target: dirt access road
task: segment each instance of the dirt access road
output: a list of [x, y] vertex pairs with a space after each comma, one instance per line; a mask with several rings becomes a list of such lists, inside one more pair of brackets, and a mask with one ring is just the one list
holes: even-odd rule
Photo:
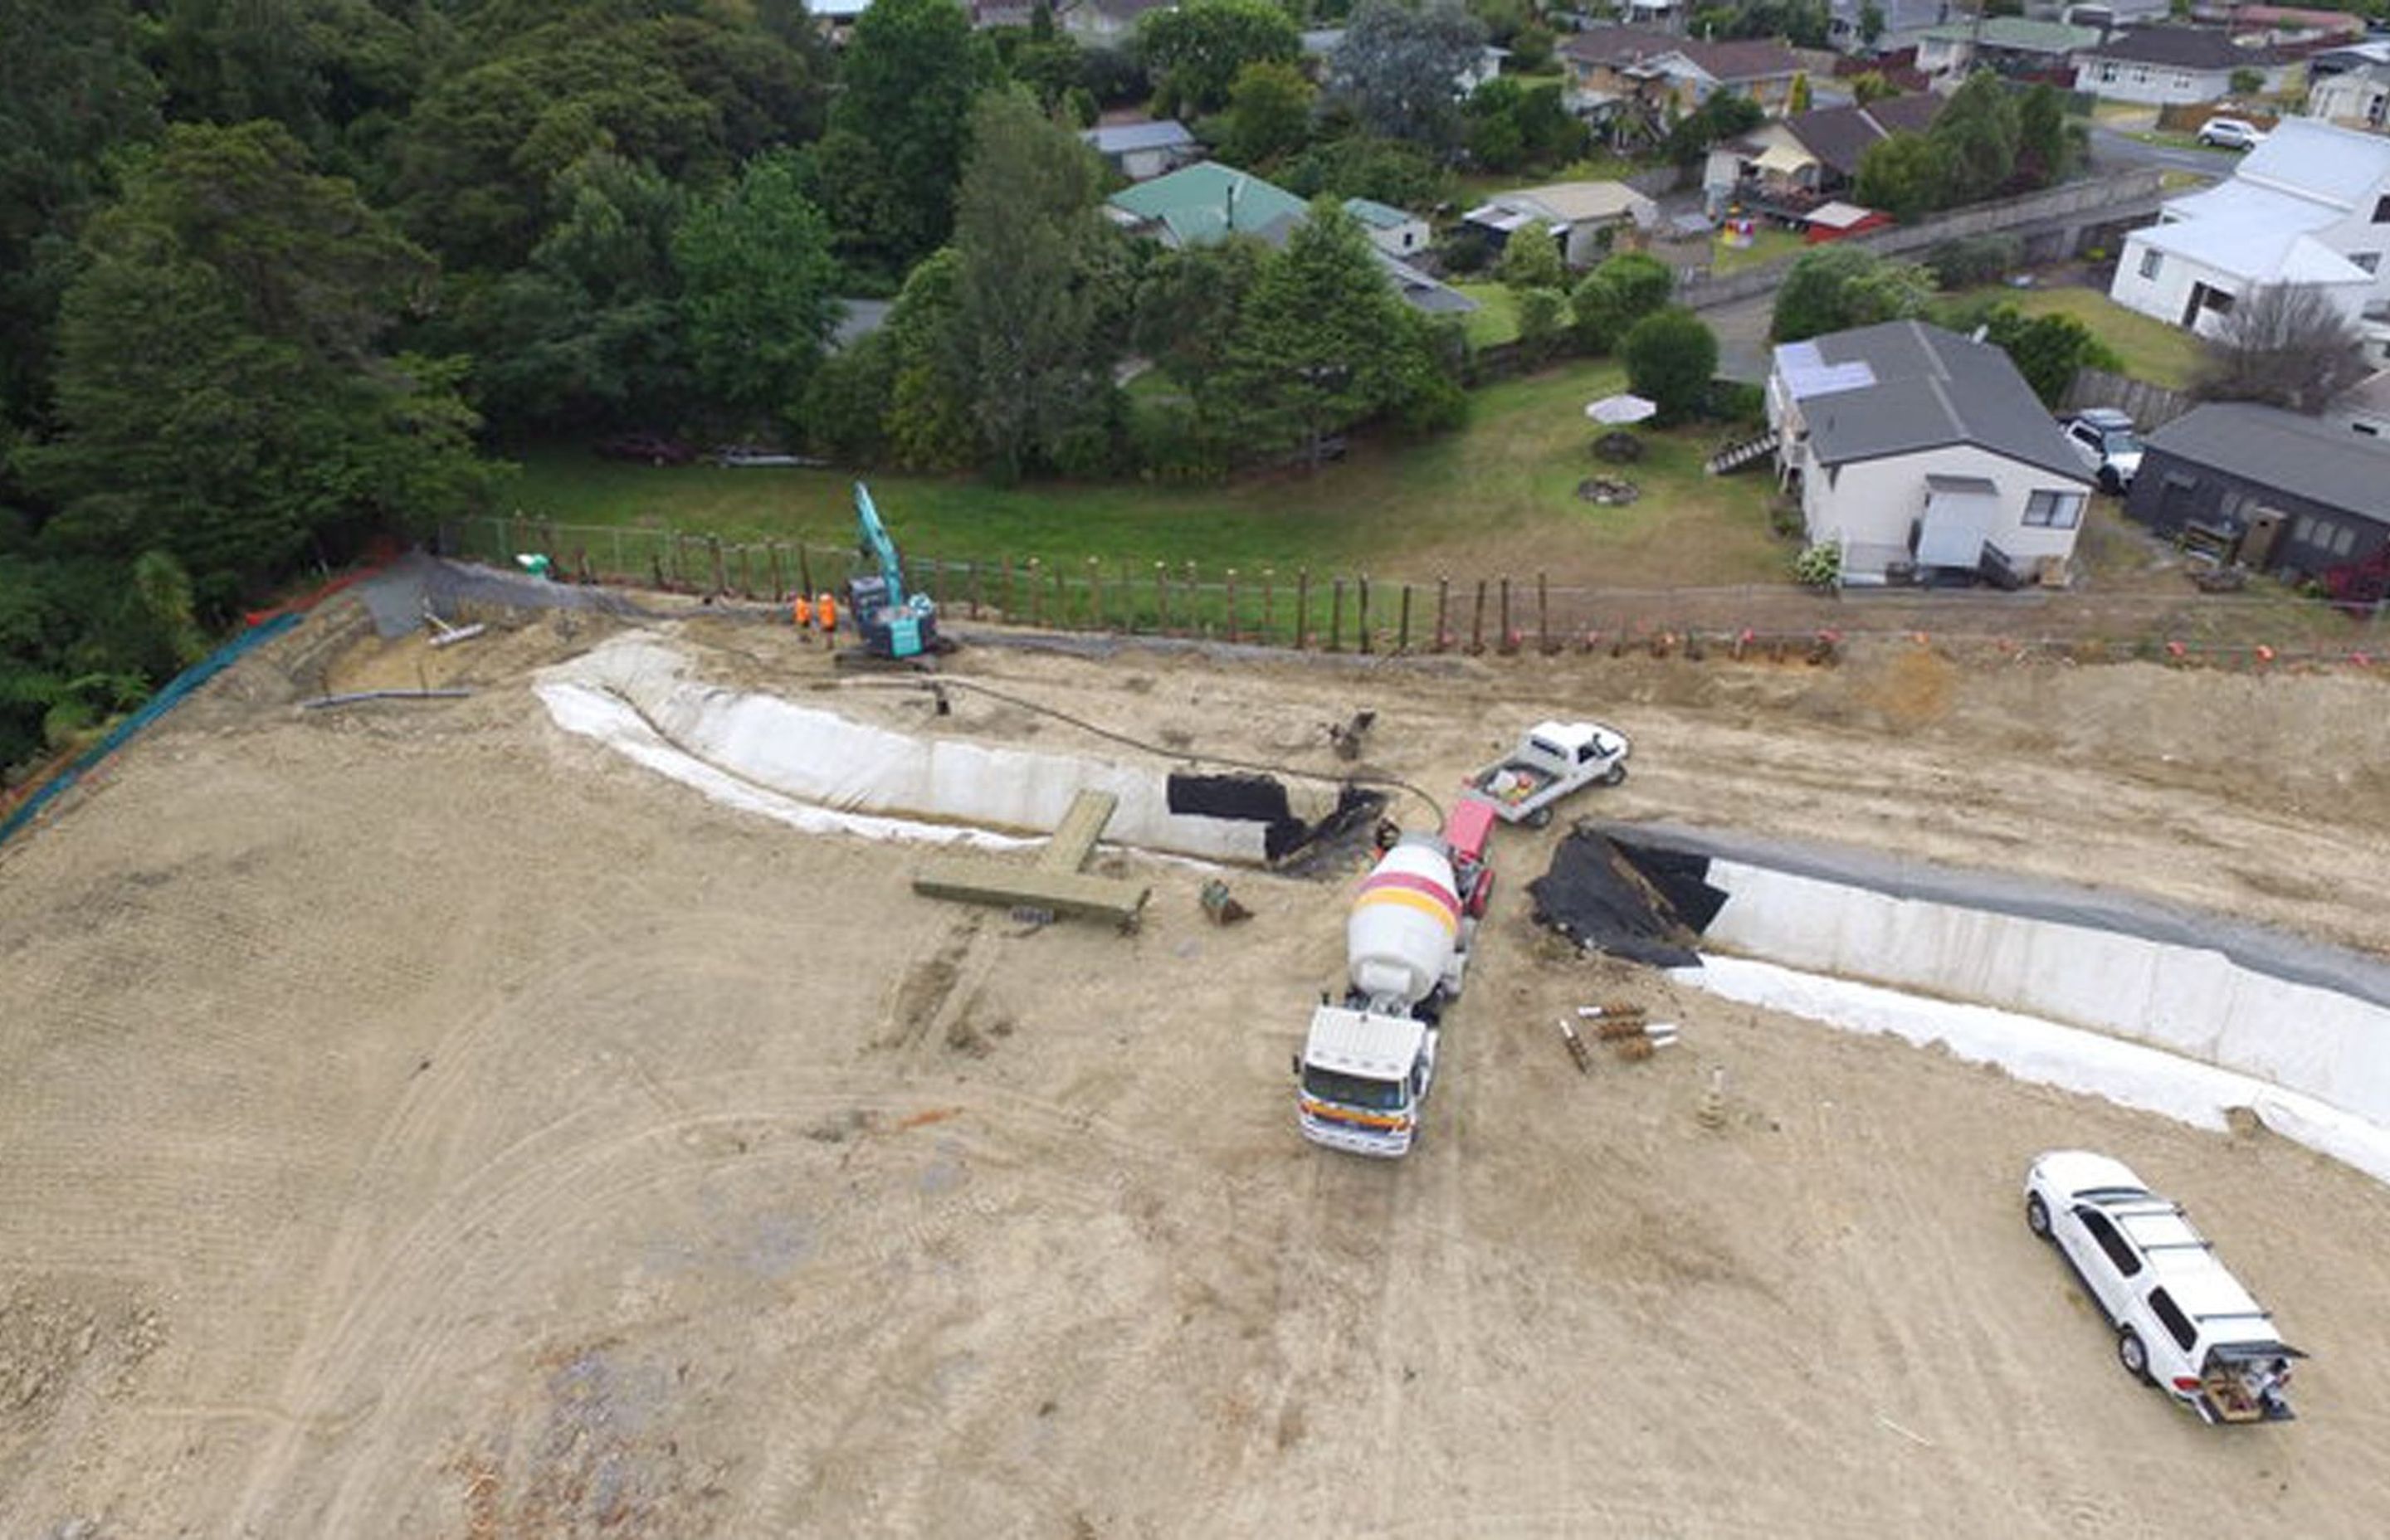
[[[0, 861], [0, 1532], [42, 1540], [860, 1535], [2152, 1535], [2218, 1531], [2374, 1540], [2390, 1508], [2390, 1193], [2281, 1140], [2206, 1135], [1907, 1048], [1730, 1005], [1554, 947], [1526, 919], [1523, 889], [1560, 833], [1499, 832], [1500, 891], [1418, 1155], [1386, 1166], [1312, 1150], [1294, 1133], [1286, 1065], [1312, 998], [1340, 975], [1345, 880], [1235, 875], [1251, 923], [1213, 929], [1188, 865], [1104, 855], [1156, 887], [1142, 930], [1025, 927], [913, 896], [914, 850], [811, 837], [713, 804], [548, 723], [532, 672], [588, 645], [612, 622], [547, 617], [435, 654], [413, 641], [328, 648], [317, 621], [228, 673]], [[1662, 661], [1215, 661], [1134, 650], [1097, 662], [983, 645], [954, 659], [950, 677], [983, 681], [1142, 738], [1332, 769], [1322, 725], [1374, 708], [1373, 763], [1437, 788], [1545, 712], [1606, 716], [1636, 736], [1635, 777], [1599, 809], [2081, 879], [2378, 945], [2390, 903], [2383, 686], [2346, 676], [2256, 680], [2134, 667], [1962, 673], [1914, 648], [1822, 668]], [[2074, 1280], [2022, 1227], [2016, 1183], [2031, 1153], [2059, 1144], [2114, 1151], [2183, 1199], [2313, 1360], [2295, 1425], [2221, 1433], [2128, 1381]], [[933, 731], [1099, 752], [1053, 720], [959, 692], [943, 720], [919, 694], [848, 689], [785, 633], [689, 622], [678, 638], [713, 675]], [[1552, 1023], [1576, 1002], [1624, 996], [1683, 1023], [1683, 1045], [1643, 1065], [1569, 1069]], [[463, 683], [472, 699], [302, 714], [319, 688]], [[1695, 1117], [1713, 1066], [1728, 1072], [1725, 1126]]]

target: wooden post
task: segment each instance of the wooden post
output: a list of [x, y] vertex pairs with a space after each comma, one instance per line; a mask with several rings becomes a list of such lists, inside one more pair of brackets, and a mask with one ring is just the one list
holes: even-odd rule
[[666, 587], [661, 554], [651, 547], [649, 553], [652, 584], [657, 591], [663, 591]]
[[1092, 626], [1099, 630], [1105, 628], [1101, 598], [1101, 574], [1100, 558], [1090, 556], [1086, 561], [1087, 613]]
[[799, 592], [809, 599], [817, 593], [814, 586], [810, 571], [808, 548], [801, 540], [798, 547]]
[[1134, 635], [1139, 627], [1135, 616], [1135, 585], [1127, 557], [1120, 558], [1118, 582], [1120, 594], [1119, 606], [1124, 629]]
[[1054, 606], [1053, 623], [1058, 627], [1067, 628], [1069, 623], [1063, 570], [1058, 561], [1051, 573]]
[[596, 581], [587, 552], [586, 545], [576, 546], [576, 562], [580, 582], [585, 585], [593, 584]]
[[1548, 622], [1547, 573], [1539, 571], [1536, 579], [1539, 644], [1539, 653], [1548, 655], [1553, 651]]
[[1484, 580], [1481, 579], [1476, 582], [1471, 642], [1469, 650], [1474, 655], [1483, 651], [1483, 633], [1486, 596], [1486, 585]]
[[1412, 597], [1411, 585], [1406, 581], [1402, 585], [1400, 594], [1397, 647], [1398, 653], [1407, 653], [1410, 648], [1410, 630]]
[[752, 588], [750, 571], [750, 547], [743, 542], [738, 545], [739, 559], [739, 591], [742, 598], [752, 598]]
[[728, 592], [726, 571], [721, 541], [718, 535], [708, 534], [707, 538], [712, 558], [713, 591], [717, 596]]
[[1157, 560], [1153, 564], [1157, 610], [1157, 635], [1168, 635], [1170, 627], [1169, 615], [1166, 563]]
[[1369, 583], [1365, 572], [1356, 578], [1356, 629], [1359, 651], [1366, 655], [1373, 652], [1373, 641], [1370, 633]]
[[611, 531], [612, 555], [612, 571], [619, 575], [627, 575], [627, 570], [624, 566], [623, 554], [622, 533], [619, 527]]
[[981, 619], [982, 598], [982, 563], [975, 558], [970, 565], [969, 605], [970, 618], [974, 621]]
[[785, 585], [785, 576], [780, 549], [777, 542], [769, 543], [768, 548], [772, 584], [772, 599], [775, 604], [784, 602], [788, 597]]
[[1018, 623], [1018, 616], [1013, 568], [1010, 557], [1008, 553], [1001, 560], [1001, 577], [1003, 588], [1003, 610], [1008, 623]]
[[1042, 624], [1042, 588], [1039, 582], [1040, 572], [1039, 558], [1032, 557], [1025, 562], [1030, 596], [1030, 624], [1034, 625]]
[[1225, 572], [1227, 618], [1226, 632], [1227, 641], [1233, 645], [1239, 641], [1238, 586], [1238, 572], [1236, 568], [1228, 567]]
[[1436, 608], [1433, 650], [1440, 654], [1446, 649], [1448, 635], [1449, 578], [1440, 576], [1437, 583]]
[[1182, 574], [1187, 621], [1187, 634], [1191, 636], [1200, 636], [1203, 634], [1204, 622], [1196, 562], [1190, 559], [1184, 562]]
[[1512, 648], [1511, 585], [1510, 577], [1505, 576], [1499, 580], [1499, 606], [1500, 638], [1498, 650], [1507, 655]]
[[1296, 597], [1296, 615], [1294, 624], [1294, 647], [1297, 651], [1307, 649], [1308, 642], [1308, 593], [1309, 576], [1307, 567], [1298, 568]]
[[1341, 651], [1341, 629], [1343, 609], [1345, 580], [1340, 576], [1332, 579], [1331, 621], [1328, 648], [1330, 652]]
[[1274, 642], [1274, 568], [1265, 567], [1262, 575], [1262, 608], [1260, 630], [1260, 638], [1266, 646]]

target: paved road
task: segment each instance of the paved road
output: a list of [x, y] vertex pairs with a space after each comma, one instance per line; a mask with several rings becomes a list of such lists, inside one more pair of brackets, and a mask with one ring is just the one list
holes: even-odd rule
[[2102, 169], [2123, 169], [2134, 166], [2152, 165], [2170, 170], [2187, 172], [2212, 179], [2220, 179], [2229, 174], [2240, 158], [2240, 151], [2150, 144], [2095, 123], [2090, 130], [2090, 154], [2093, 166]]

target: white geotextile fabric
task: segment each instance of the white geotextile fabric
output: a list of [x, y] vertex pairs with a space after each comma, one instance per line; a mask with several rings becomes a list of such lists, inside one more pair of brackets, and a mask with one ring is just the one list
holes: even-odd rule
[[2227, 1109], [2247, 1108], [2276, 1133], [2390, 1184], [2390, 1131], [2312, 1097], [2247, 1075], [2155, 1048], [2012, 1012], [1920, 996], [1746, 958], [1705, 956], [1703, 966], [1670, 970], [1675, 978], [1730, 999], [1780, 1010], [1850, 1031], [1894, 1034], [1919, 1046], [1940, 1042], [1960, 1060], [1997, 1063], [2019, 1080], [2064, 1087], [2213, 1130], [2227, 1127]]
[[1168, 768], [981, 745], [954, 738], [917, 738], [766, 696], [745, 694], [692, 681], [682, 655], [648, 636], [618, 637], [546, 674], [540, 694], [557, 711], [550, 690], [567, 686], [616, 698], [653, 725], [649, 747], [666, 746], [731, 779], [838, 813], [921, 817], [998, 828], [1052, 831], [1081, 789], [1111, 791], [1118, 801], [1105, 841], [1214, 860], [1259, 863], [1265, 859], [1263, 825], [1247, 821], [1173, 815], [1166, 806]]
[[1705, 933], [1709, 941], [1793, 968], [1931, 991], [2134, 1039], [2306, 1095], [2381, 1126], [2390, 1127], [2390, 1010], [2367, 1000], [2246, 969], [2218, 952], [2084, 926], [1916, 899], [1729, 861], [1714, 861], [1707, 879], [1730, 896]]

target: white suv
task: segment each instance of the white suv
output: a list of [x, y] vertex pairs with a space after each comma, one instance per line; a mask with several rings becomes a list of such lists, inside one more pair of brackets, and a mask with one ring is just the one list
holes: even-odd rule
[[2064, 1255], [2116, 1329], [2118, 1359], [2137, 1378], [2154, 1382], [2212, 1423], [2289, 1419], [2293, 1415], [2285, 1394], [2293, 1361], [2306, 1355], [2281, 1342], [2269, 1316], [2225, 1268], [2177, 1204], [2152, 1194], [2128, 1168], [2114, 1159], [2079, 1149], [2040, 1154], [2027, 1169], [2024, 1186], [2026, 1224]]

